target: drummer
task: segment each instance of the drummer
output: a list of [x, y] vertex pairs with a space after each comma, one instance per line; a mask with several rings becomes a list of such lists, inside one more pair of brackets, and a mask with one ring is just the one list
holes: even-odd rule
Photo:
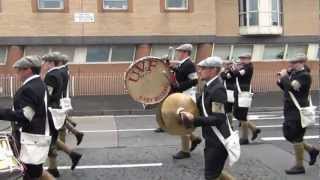
[[[8, 120], [14, 122], [16, 127], [20, 131], [16, 131], [15, 138], [18, 144], [21, 160], [24, 164], [26, 168], [26, 172], [23, 178], [24, 180], [47, 179], [54, 179], [48, 172], [43, 169], [43, 164], [45, 161], [48, 154], [51, 136], [49, 136], [51, 133], [48, 124], [53, 124], [53, 122], [50, 123], [51, 119], [47, 115], [45, 101], [46, 87], [39, 75], [40, 71], [41, 63], [40, 57], [36, 56], [25, 56], [17, 61], [13, 66], [16, 70], [18, 78], [23, 82], [22, 86], [17, 91], [13, 100], [13, 109], [9, 108], [0, 108], [0, 119]], [[37, 146], [37, 141], [30, 138], [35, 135], [39, 136], [42, 135], [43, 139], [37, 139], [48, 143]], [[33, 153], [37, 153], [37, 156], [33, 156], [27, 152], [31, 146]], [[29, 140], [28, 144], [23, 145], [23, 141], [24, 137], [29, 137]], [[44, 146], [48, 146], [47, 150], [43, 150]], [[30, 144], [30, 142], [34, 142], [34, 144]]]
[[[195, 66], [191, 59], [190, 55], [191, 55], [193, 48], [194, 47], [190, 44], [183, 44], [176, 48], [177, 57], [179, 61], [178, 65], [172, 66], [171, 65], [171, 69], [174, 71], [175, 75], [176, 83], [175, 81], [172, 85], [172, 91], [174, 92], [178, 92], [186, 94], [191, 96], [195, 102], [196, 86], [198, 82], [198, 79]], [[189, 158], [190, 156], [190, 152], [194, 150], [197, 146], [197, 145], [201, 143], [201, 138], [196, 136], [192, 134], [189, 135], [181, 136], [181, 144], [182, 148], [177, 154], [173, 155], [174, 160], [175, 159], [182, 159]]]

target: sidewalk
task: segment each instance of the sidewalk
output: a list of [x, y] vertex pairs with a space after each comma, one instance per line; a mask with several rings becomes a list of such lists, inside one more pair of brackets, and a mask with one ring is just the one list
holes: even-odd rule
[[[80, 116], [87, 115], [116, 115], [139, 114], [152, 114], [154, 110], [144, 110], [141, 104], [133, 100], [130, 96], [126, 95], [121, 95], [119, 96], [89, 96], [73, 97], [72, 102], [74, 109], [72, 115]], [[251, 111], [263, 111], [282, 110], [282, 94], [279, 92], [271, 92], [269, 93], [257, 93], [254, 97], [252, 106]], [[11, 106], [12, 102], [12, 98], [0, 98], [0, 107], [7, 107]], [[318, 91], [312, 93], [312, 99], [314, 105], [319, 105], [319, 97], [320, 93]]]

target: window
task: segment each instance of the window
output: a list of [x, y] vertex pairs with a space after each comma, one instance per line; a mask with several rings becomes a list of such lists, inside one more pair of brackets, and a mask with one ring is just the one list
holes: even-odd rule
[[213, 56], [218, 56], [225, 60], [229, 60], [230, 56], [231, 45], [223, 45], [215, 44], [214, 47]]
[[259, 26], [257, 25], [264, 26], [266, 22], [269, 26], [277, 26], [282, 25], [282, 0], [239, 0], [239, 26]]
[[165, 0], [165, 5], [166, 9], [178, 9], [176, 10], [180, 9], [184, 10], [188, 9], [188, 0]]
[[68, 56], [69, 59], [70, 60], [68, 61], [72, 63], [74, 59], [75, 47], [69, 46], [55, 46], [57, 47], [53, 47], [51, 48], [51, 52], [55, 52], [55, 51], [59, 52]]
[[7, 57], [7, 48], [5, 47], [0, 47], [0, 64], [5, 64]]
[[252, 54], [253, 48], [253, 46], [251, 45], [234, 45], [233, 49], [232, 58], [233, 59], [238, 59], [238, 55], [239, 57], [240, 55], [248, 53], [248, 54]]
[[122, 10], [127, 10], [128, 8], [128, 0], [103, 0], [103, 9], [107, 9]]
[[135, 48], [134, 46], [126, 45], [122, 45], [120, 46], [112, 46], [112, 52], [111, 61], [114, 62], [124, 61], [125, 62], [132, 61], [134, 57], [135, 53]]
[[109, 58], [109, 48], [104, 46], [93, 46], [91, 47], [87, 47], [86, 62], [107, 62]]
[[283, 45], [265, 45], [263, 57], [263, 59], [283, 59], [284, 57], [284, 51], [285, 49]]
[[45, 9], [45, 10], [50, 9], [64, 9], [64, 0], [38, 0], [38, 7], [40, 10]]
[[91, 46], [87, 47], [86, 62], [93, 63], [100, 63], [105, 62], [103, 63], [112, 62], [129, 62], [133, 61], [135, 53], [135, 46], [131, 45], [119, 45], [117, 46], [110, 46], [112, 47], [106, 46]]
[[288, 47], [287, 54], [286, 58], [288, 59], [293, 58], [299, 53], [303, 53], [306, 54], [307, 52], [307, 50], [308, 46], [306, 45], [290, 45], [289, 43]]
[[29, 46], [25, 48], [25, 55], [37, 55], [42, 56], [50, 52], [50, 48], [47, 46]]
[[249, 0], [249, 5], [248, 3], [249, 7], [248, 15], [249, 19], [249, 25], [257, 25], [259, 24], [258, 19], [259, 21], [258, 16], [259, 16], [258, 11], [258, 0]]
[[51, 46], [53, 47], [47, 46], [28, 46], [25, 48], [24, 55], [37, 55], [42, 56], [50, 52], [56, 52], [56, 51], [61, 53], [67, 55], [71, 63], [74, 59], [75, 47], [71, 46]]
[[[167, 45], [152, 45], [151, 56], [159, 57], [160, 58], [164, 56], [168, 55], [169, 48], [170, 46], [174, 48], [174, 49], [178, 47], [180, 45], [174, 44], [175, 45], [171, 45], [165, 44]], [[193, 45], [193, 50], [190, 57], [194, 61], [196, 57], [196, 45]], [[175, 60], [177, 59], [177, 55], [175, 51], [174, 52], [173, 56]]]

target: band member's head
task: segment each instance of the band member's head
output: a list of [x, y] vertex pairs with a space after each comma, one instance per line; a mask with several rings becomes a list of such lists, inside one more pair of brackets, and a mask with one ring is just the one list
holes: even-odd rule
[[62, 65], [64, 65], [68, 63], [69, 59], [69, 57], [67, 55], [63, 54], [62, 55], [61, 59], [62, 57], [61, 61]]
[[178, 60], [182, 60], [185, 59], [191, 55], [193, 48], [194, 47], [190, 44], [183, 44], [178, 47], [176, 49], [177, 56]]
[[295, 57], [288, 60], [288, 69], [295, 70], [300, 70], [304, 68], [305, 64], [306, 60], [307, 62], [307, 58], [304, 54], [300, 54], [300, 53], [295, 56]]
[[43, 56], [42, 57], [43, 65], [43, 69], [45, 72], [55, 67], [61, 66], [62, 62], [62, 54], [58, 52], [51, 52], [53, 53], [49, 53]]
[[247, 53], [245, 53], [243, 54], [238, 57], [240, 61], [241, 64], [246, 64], [251, 63], [251, 54]]
[[229, 60], [223, 60], [223, 65], [224, 69], [231, 69], [233, 65], [233, 61]]
[[17, 75], [20, 81], [24, 81], [28, 78], [34, 75], [38, 75], [40, 73], [41, 67], [41, 58], [38, 56], [24, 56], [14, 63], [13, 67], [16, 69]]
[[197, 64], [197, 68], [199, 76], [201, 80], [208, 81], [219, 74], [223, 66], [223, 62], [221, 58], [216, 56], [212, 56], [214, 57], [209, 57], [201, 61]]

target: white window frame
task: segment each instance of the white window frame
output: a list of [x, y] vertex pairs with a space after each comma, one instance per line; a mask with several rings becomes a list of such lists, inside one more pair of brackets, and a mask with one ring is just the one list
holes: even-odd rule
[[116, 45], [110, 45], [110, 47], [109, 45], [107, 49], [106, 47], [106, 52], [108, 48], [109, 52], [108, 57], [109, 58], [105, 60], [107, 61], [102, 62], [87, 62], [87, 58], [86, 60], [87, 54], [87, 47], [85, 47], [86, 51], [85, 56], [85, 63], [76, 63], [79, 64], [132, 64], [130, 63], [134, 62], [135, 57], [136, 53], [136, 45], [132, 45], [134, 46], [134, 51], [133, 56], [131, 61], [116, 61], [116, 62], [111, 60], [112, 58], [112, 51], [113, 51], [112, 47]]
[[216, 44], [219, 45], [225, 45], [230, 47], [229, 53], [228, 56], [229, 58], [225, 60], [231, 60], [231, 55], [233, 52], [234, 45], [230, 44], [222, 44], [224, 43], [221, 44], [217, 43], [213, 43], [212, 47], [213, 47], [211, 51], [211, 56], [214, 56], [214, 52]]
[[108, 4], [106, 4], [106, 0], [101, 0], [103, 1], [102, 4], [103, 7], [101, 7], [105, 10], [128, 10], [129, 8], [129, 0], [122, 0], [125, 1], [127, 2], [127, 5], [125, 9], [124, 7], [120, 8], [108, 7]]
[[59, 1], [63, 1], [61, 3], [61, 7], [57, 8], [41, 8], [40, 5], [40, 1], [42, 0], [37, 0], [37, 4], [38, 2], [37, 6], [39, 10], [63, 10], [65, 7], [65, 1], [63, 0], [56, 0]]
[[169, 0], [164, 0], [165, 2], [165, 10], [188, 10], [189, 8], [189, 0], [185, 0], [186, 2], [186, 7], [173, 7], [175, 8], [171, 7], [168, 7], [167, 1]]
[[1, 47], [4, 48], [5, 48], [5, 52], [4, 61], [2, 62], [0, 62], [0, 65], [6, 65], [8, 56], [8, 47], [4, 46]]

